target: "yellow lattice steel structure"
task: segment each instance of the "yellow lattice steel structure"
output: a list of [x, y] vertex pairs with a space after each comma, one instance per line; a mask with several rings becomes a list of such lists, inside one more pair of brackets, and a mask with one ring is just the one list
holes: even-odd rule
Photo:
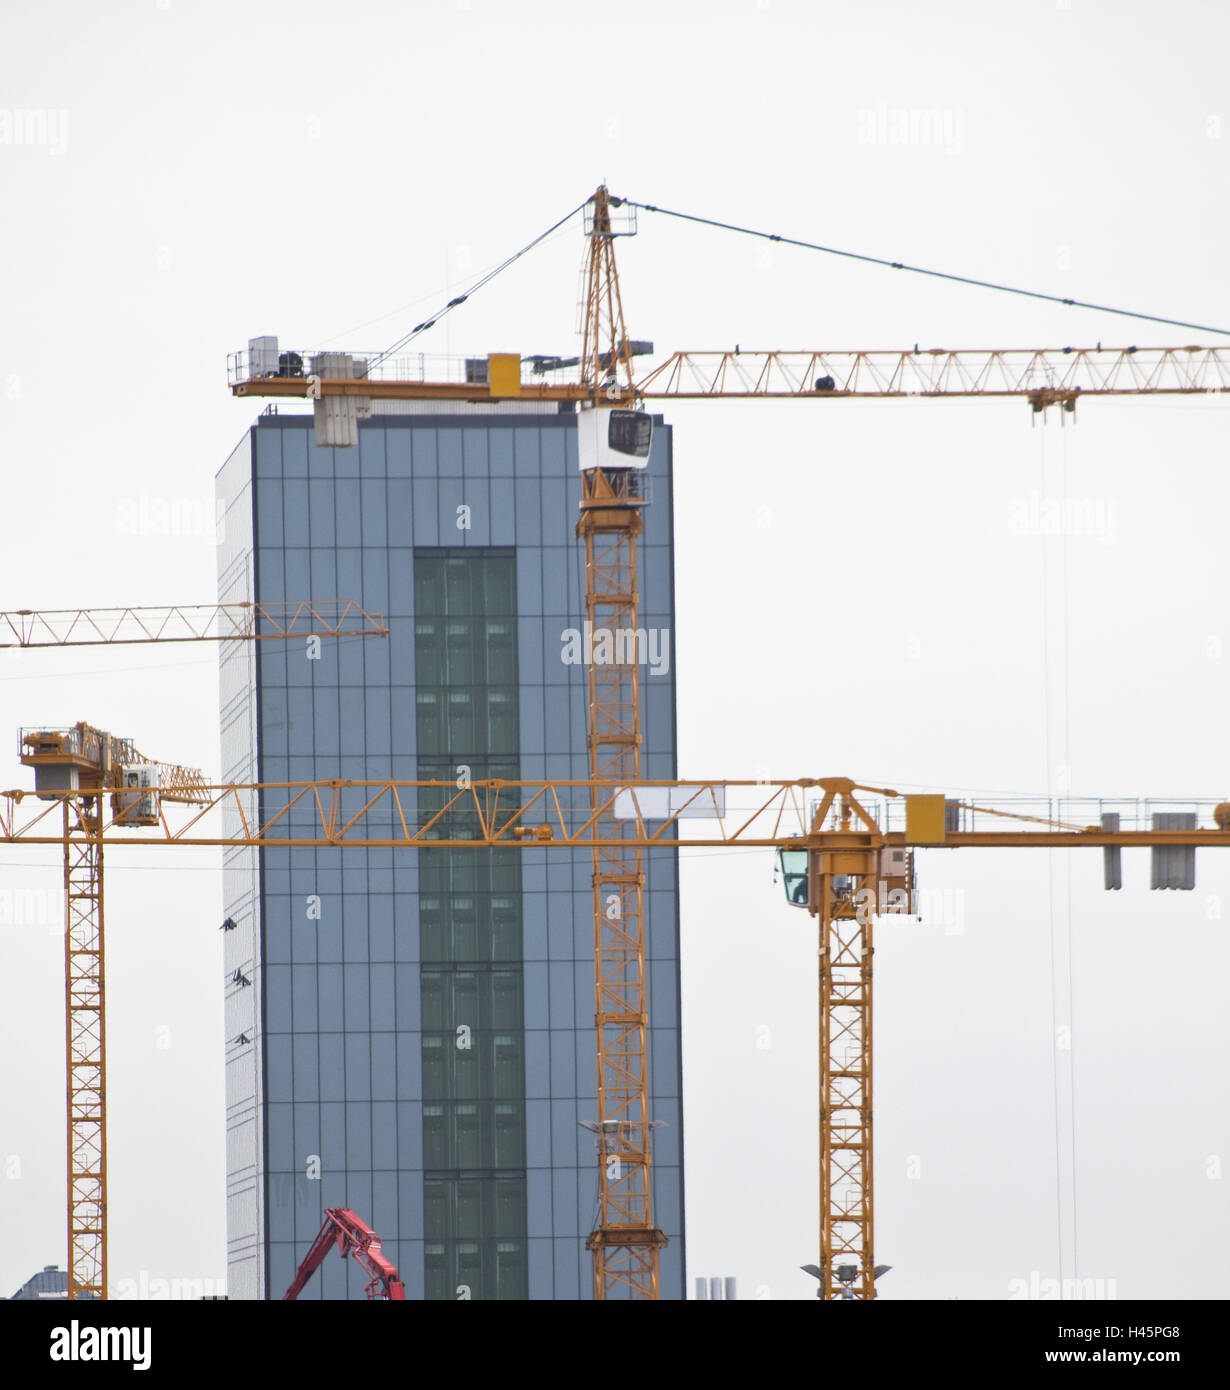
[[[1230, 848], [1230, 802], [1219, 799], [1021, 798], [991, 806], [867, 786], [847, 778], [802, 778], [789, 780], [651, 779], [627, 785], [591, 780], [477, 780], [462, 788], [448, 780], [342, 779], [201, 785], [190, 799], [155, 787], [147, 791], [154, 815], [134, 828], [131, 812], [119, 799], [79, 790], [48, 792], [14, 789], [0, 792], [0, 844], [63, 845], [62, 808], [67, 803], [74, 828], [90, 820], [90, 834], [104, 847], [126, 846], [477, 849], [513, 847], [590, 850], [618, 840], [634, 848], [751, 848], [823, 850], [938, 848]], [[1194, 829], [1151, 829], [1151, 818], [1160, 810], [1189, 809], [1198, 819]], [[1092, 818], [1113, 808], [1121, 821], [1113, 830]], [[921, 813], [942, 802], [938, 826]], [[472, 834], [444, 833], [453, 824], [472, 828]], [[671, 793], [668, 812], [652, 793]]]
[[79, 824], [80, 838], [71, 835], [70, 806], [64, 805], [64, 885], [66, 901], [65, 961], [67, 1093], [68, 1251], [68, 1298], [105, 1298], [108, 1286], [106, 1227], [106, 1153], [105, 978], [102, 844], [91, 836], [89, 823]]
[[82, 722], [69, 728], [21, 732], [21, 762], [34, 768], [41, 800], [58, 801], [54, 787], [72, 786], [72, 800], [61, 800], [66, 914], [65, 946], [68, 1298], [106, 1299], [108, 1286], [107, 1229], [104, 850], [101, 833], [104, 800], [109, 793], [113, 816], [128, 827], [151, 822], [152, 805], [142, 791], [124, 792], [140, 777], [140, 768], [158, 768], [161, 799], [170, 804], [203, 804], [205, 780], [199, 770], [157, 763], [141, 754], [132, 743]]
[[[102, 1283], [106, 1260], [96, 1266], [98, 1202], [105, 1201], [105, 1167], [87, 1146], [103, 1140], [102, 1114], [91, 1105], [106, 1076], [84, 1059], [101, 1053], [102, 986], [101, 865], [104, 848], [113, 845], [436, 849], [545, 848], [586, 852], [620, 866], [653, 849], [762, 847], [805, 855], [807, 908], [818, 921], [820, 1032], [819, 1049], [820, 1264], [825, 1298], [873, 1298], [875, 1264], [872, 1153], [872, 934], [876, 913], [910, 910], [914, 874], [908, 856], [914, 848], [1143, 848], [1230, 847], [1230, 803], [1212, 798], [1191, 801], [1039, 800], [988, 806], [863, 786], [847, 778], [811, 778], [774, 782], [710, 780], [624, 783], [604, 778], [579, 781], [481, 781], [460, 789], [448, 781], [315, 781], [201, 787], [189, 798], [153, 789], [153, 816], [135, 829], [127, 804], [78, 790], [36, 795], [21, 790], [0, 794], [0, 844], [63, 844], [67, 877], [79, 890], [80, 929], [73, 935], [81, 1033], [80, 1148], [77, 1154], [79, 1291]], [[591, 1238], [609, 1283], [651, 1294], [627, 1253], [658, 1248], [650, 1225], [637, 1226], [613, 1226], [610, 1246]], [[611, 1184], [609, 1211], [641, 1216], [636, 1187]], [[631, 1130], [613, 1130], [606, 1156], [636, 1158], [628, 1139], [638, 1139], [639, 1112]], [[1156, 812], [1181, 806], [1192, 816], [1190, 830], [1156, 830]]]
[[[635, 652], [623, 651], [615, 662], [587, 662], [589, 723], [588, 747], [594, 827], [603, 841], [592, 849], [597, 1063], [598, 1223], [586, 1242], [593, 1254], [594, 1298], [601, 1300], [615, 1295], [654, 1300], [659, 1294], [658, 1253], [667, 1238], [653, 1225], [651, 1175], [643, 850], [627, 838], [627, 827], [615, 818], [608, 790], [639, 782], [641, 745], [639, 675]], [[599, 469], [586, 476], [578, 533], [585, 543], [587, 632], [638, 630], [637, 541], [642, 525], [639, 509], [614, 505], [613, 492]]]
[[[829, 788], [816, 813], [815, 823], [824, 824], [835, 805], [842, 845], [809, 850], [809, 910], [818, 917], [819, 1113], [819, 1184], [821, 1297], [875, 1298], [872, 973], [874, 912], [866, 910], [869, 899], [877, 908], [887, 874], [875, 825], [848, 788]], [[913, 870], [907, 865], [900, 879], [906, 895], [903, 907], [912, 908]], [[849, 843], [855, 830], [863, 831], [865, 843]]]
[[215, 604], [49, 610], [14, 610], [0, 613], [0, 647], [60, 647], [109, 644], [122, 645], [156, 642], [252, 640], [284, 640], [297, 637], [388, 636], [381, 614], [369, 614], [351, 599], [269, 603], [240, 602]]
[[[593, 1255], [593, 1298], [623, 1297], [656, 1301], [659, 1295], [659, 1251], [668, 1241], [653, 1222], [646, 968], [645, 880], [642, 849], [626, 839], [626, 828], [605, 805], [605, 788], [638, 783], [641, 767], [639, 654], [624, 644], [608, 662], [586, 661], [591, 805], [604, 842], [592, 849], [597, 1087], [598, 1220], [586, 1243]], [[638, 540], [643, 530], [642, 506], [630, 471], [593, 468], [582, 472], [581, 512], [576, 531], [585, 548], [587, 634], [639, 631]], [[614, 256], [611, 211], [605, 188], [597, 190], [588, 223], [587, 291], [582, 362], [592, 410], [631, 387], [631, 367]]]
[[[1081, 398], [1150, 395], [1217, 395], [1230, 391], [1230, 348], [1218, 346], [1150, 347], [1049, 347], [1006, 349], [751, 350], [678, 351], [629, 379], [609, 383], [608, 405], [656, 400], [755, 399], [879, 399], [1016, 397], [1025, 399], [1036, 412], [1055, 404], [1071, 411]], [[362, 380], [321, 377], [252, 377], [243, 352], [231, 358], [231, 390], [237, 396], [310, 399], [345, 395], [398, 400], [448, 400], [481, 403], [517, 400], [584, 402], [593, 400], [592, 386], [572, 368], [540, 370], [537, 359], [512, 357], [515, 366], [487, 372], [487, 381], [466, 379], [465, 358], [392, 358]]]

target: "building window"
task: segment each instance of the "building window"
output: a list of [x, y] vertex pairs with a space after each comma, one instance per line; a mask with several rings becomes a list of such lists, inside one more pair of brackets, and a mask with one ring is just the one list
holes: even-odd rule
[[[525, 1093], [521, 960], [522, 906], [520, 853], [514, 850], [452, 851], [442, 849], [419, 852], [424, 1145], [424, 1222], [428, 1298], [495, 1298], [526, 1298]], [[468, 838], [479, 831], [473, 802], [456, 798], [457, 767], [467, 765], [471, 780], [519, 778], [519, 702], [514, 551], [468, 549], [415, 551], [416, 709], [420, 778], [443, 784], [420, 792], [420, 824], [438, 815], [430, 833], [436, 838]]]

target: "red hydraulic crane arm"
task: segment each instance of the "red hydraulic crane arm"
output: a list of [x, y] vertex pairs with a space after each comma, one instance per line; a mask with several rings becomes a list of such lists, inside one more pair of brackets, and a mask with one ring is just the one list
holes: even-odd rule
[[382, 1255], [380, 1237], [352, 1211], [345, 1208], [325, 1209], [325, 1220], [284, 1296], [282, 1301], [295, 1301], [334, 1244], [343, 1258], [351, 1254], [370, 1277], [366, 1288], [367, 1298], [395, 1301], [405, 1301], [404, 1285], [400, 1279], [397, 1268]]

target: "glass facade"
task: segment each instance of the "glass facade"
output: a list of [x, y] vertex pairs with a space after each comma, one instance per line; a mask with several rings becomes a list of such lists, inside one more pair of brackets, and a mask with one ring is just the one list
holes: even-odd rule
[[[580, 1123], [595, 1116], [591, 856], [537, 847], [494, 852], [327, 849], [237, 851], [228, 858], [226, 943], [230, 1296], [280, 1299], [329, 1206], [349, 1205], [379, 1233], [412, 1298], [590, 1298], [592, 1259], [583, 1246], [597, 1207], [595, 1141]], [[564, 634], [583, 625], [584, 567], [573, 533], [579, 503], [575, 415], [499, 412], [376, 416], [362, 424], [356, 449], [317, 448], [308, 417], [262, 416], [218, 475], [227, 521], [219, 591], [262, 600], [350, 597], [387, 616], [390, 638], [324, 642], [316, 656], [301, 643], [233, 644], [222, 653], [224, 775], [237, 780], [559, 778], [586, 778], [586, 671], [561, 659]], [[646, 855], [652, 1111], [655, 1121], [655, 1218], [671, 1241], [662, 1258], [662, 1297], [683, 1298], [677, 878], [673, 851]], [[670, 429], [658, 428], [649, 464], [655, 487], [641, 550], [641, 623], [660, 629], [673, 656]], [[644, 776], [675, 777], [674, 670], [670, 659], [641, 677]], [[331, 1257], [301, 1297], [362, 1298], [364, 1279], [352, 1262]]]
[[[472, 1298], [524, 1299], [527, 1295], [523, 991], [520, 851], [508, 849], [480, 853], [444, 850], [420, 854], [420, 901], [426, 1297], [454, 1300], [460, 1290]], [[514, 549], [416, 549], [414, 558], [416, 713], [419, 779], [448, 783], [430, 812], [437, 812], [459, 779], [519, 778], [516, 558]], [[464, 817], [452, 816], [447, 828], [461, 830]]]

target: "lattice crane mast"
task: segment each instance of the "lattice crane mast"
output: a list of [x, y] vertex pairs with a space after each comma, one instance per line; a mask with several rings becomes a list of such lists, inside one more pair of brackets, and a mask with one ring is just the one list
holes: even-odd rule
[[[594, 1299], [603, 1300], [617, 1292], [630, 1298], [656, 1300], [659, 1295], [659, 1253], [668, 1239], [653, 1223], [643, 851], [623, 838], [626, 831], [605, 807], [602, 788], [641, 780], [640, 688], [637, 654], [608, 664], [587, 660], [588, 755], [595, 823], [610, 832], [592, 856], [597, 1084], [598, 1220], [586, 1243], [593, 1256]], [[582, 491], [576, 534], [585, 546], [587, 632], [639, 632], [638, 540], [643, 531], [644, 479], [652, 441], [652, 421], [642, 412], [591, 408], [632, 390], [632, 366], [614, 257], [615, 228], [609, 201], [601, 189], [587, 221], [589, 244], [582, 369], [592, 406], [579, 416], [578, 451]]]
[[130, 741], [81, 722], [69, 728], [22, 730], [20, 761], [34, 768], [36, 795], [48, 800], [65, 791], [74, 795], [59, 802], [63, 817], [64, 885], [66, 906], [65, 985], [67, 1034], [68, 1298], [107, 1298], [106, 1099], [104, 907], [103, 846], [100, 831], [104, 816], [103, 802], [109, 798], [112, 824], [132, 829], [157, 823], [156, 805], [164, 802], [203, 805], [205, 779], [199, 770], [158, 762], [142, 755]]

